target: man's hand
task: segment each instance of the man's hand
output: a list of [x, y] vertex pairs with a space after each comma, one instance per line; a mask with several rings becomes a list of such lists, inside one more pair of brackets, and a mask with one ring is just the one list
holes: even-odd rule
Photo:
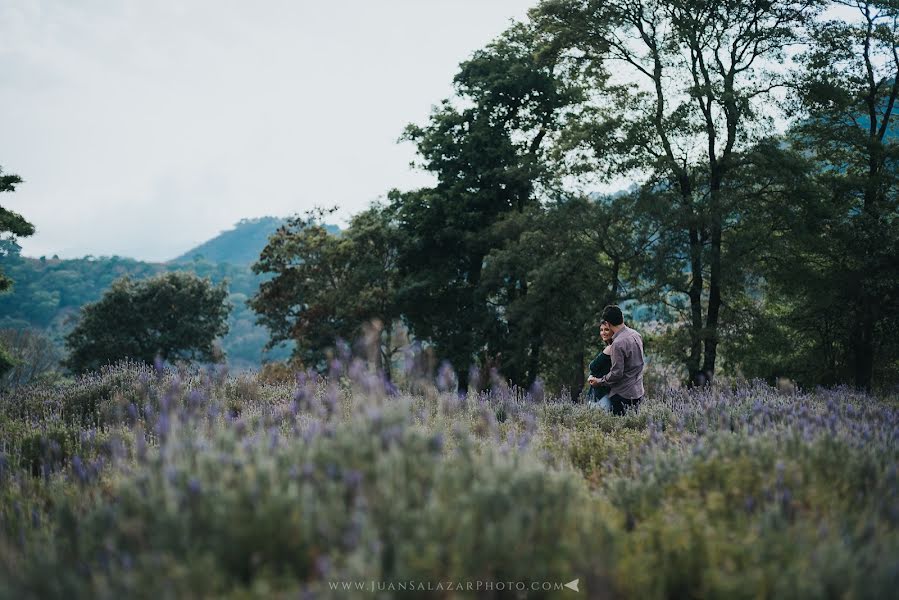
[[591, 375], [587, 380], [588, 384], [592, 386], [593, 387], [598, 387], [600, 384], [600, 379], [596, 377]]

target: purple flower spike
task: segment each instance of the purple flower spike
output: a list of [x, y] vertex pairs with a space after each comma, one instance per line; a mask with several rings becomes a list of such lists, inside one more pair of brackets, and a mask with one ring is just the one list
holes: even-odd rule
[[528, 394], [531, 400], [535, 402], [545, 402], [545, 389], [543, 381], [538, 376], [534, 382], [530, 389]]
[[356, 490], [361, 484], [363, 479], [363, 475], [359, 470], [352, 469], [345, 472], [343, 478], [344, 482], [348, 489], [352, 490]]
[[436, 384], [438, 388], [442, 393], [456, 388], [455, 373], [453, 367], [448, 361], [443, 361], [439, 367]]
[[323, 555], [319, 555], [315, 560], [315, 564], [316, 570], [321, 577], [325, 577], [330, 571], [331, 565], [330, 560], [327, 556]]
[[75, 456], [72, 460], [72, 468], [73, 472], [80, 483], [83, 484], [87, 483], [89, 480], [88, 473], [84, 465], [82, 460], [79, 456]]

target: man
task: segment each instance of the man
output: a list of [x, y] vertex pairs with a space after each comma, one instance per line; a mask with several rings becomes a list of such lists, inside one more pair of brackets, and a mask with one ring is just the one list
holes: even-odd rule
[[587, 381], [591, 386], [596, 387], [606, 385], [610, 387], [610, 401], [614, 415], [624, 415], [628, 406], [637, 407], [644, 397], [643, 379], [644, 361], [643, 342], [640, 334], [625, 325], [622, 312], [618, 306], [611, 305], [605, 307], [602, 313], [601, 322], [607, 323], [612, 331], [611, 357], [612, 363], [610, 372], [601, 378], [591, 376]]

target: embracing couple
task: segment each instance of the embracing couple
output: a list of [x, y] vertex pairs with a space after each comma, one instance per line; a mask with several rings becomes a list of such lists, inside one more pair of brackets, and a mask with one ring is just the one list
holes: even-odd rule
[[587, 397], [588, 403], [609, 410], [616, 415], [624, 415], [628, 407], [637, 408], [644, 396], [643, 378], [644, 364], [643, 342], [640, 334], [625, 325], [622, 312], [618, 306], [610, 305], [603, 309], [600, 325], [600, 336], [606, 346], [589, 365], [590, 374], [588, 381], [590, 387]]

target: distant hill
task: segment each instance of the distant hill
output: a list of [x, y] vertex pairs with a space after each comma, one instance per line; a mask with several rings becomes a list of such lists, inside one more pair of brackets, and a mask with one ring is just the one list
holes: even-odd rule
[[[223, 232], [168, 262], [168, 264], [184, 264], [192, 262], [198, 257], [209, 262], [219, 264], [225, 263], [240, 266], [249, 266], [257, 261], [269, 238], [278, 228], [287, 223], [288, 219], [268, 216], [254, 219], [244, 219], [237, 223], [234, 228]], [[339, 234], [340, 228], [334, 225], [326, 225], [327, 230], [332, 233]]]
[[223, 232], [170, 261], [169, 264], [179, 264], [190, 263], [198, 256], [207, 261], [214, 263], [226, 263], [234, 265], [250, 265], [257, 261], [269, 238], [277, 229], [287, 223], [286, 219], [275, 217], [262, 217], [253, 219], [244, 219], [237, 223], [234, 228]]

